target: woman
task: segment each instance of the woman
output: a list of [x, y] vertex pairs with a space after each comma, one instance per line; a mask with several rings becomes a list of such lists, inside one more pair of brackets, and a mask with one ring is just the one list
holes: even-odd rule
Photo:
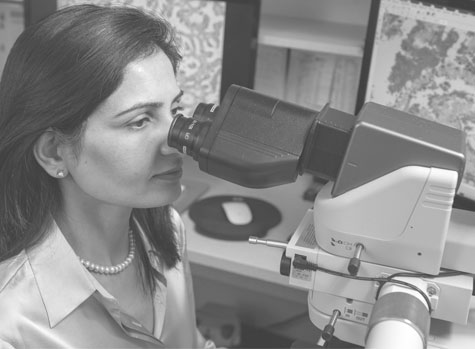
[[172, 119], [179, 109], [180, 93], [175, 76], [180, 57], [169, 26], [162, 20], [130, 8], [81, 5], [63, 9], [24, 31], [13, 47], [7, 61], [0, 87], [0, 348], [27, 348], [80, 347], [84, 348], [212, 347], [212, 343], [204, 341], [196, 329], [193, 296], [182, 222], [169, 205], [180, 195], [181, 155], [167, 146], [167, 135]]

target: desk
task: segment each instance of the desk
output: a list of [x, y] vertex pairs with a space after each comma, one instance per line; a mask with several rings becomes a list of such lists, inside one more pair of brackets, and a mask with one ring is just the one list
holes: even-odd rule
[[[261, 245], [251, 245], [246, 241], [230, 241], [214, 239], [203, 235], [196, 232], [194, 222], [188, 217], [188, 211], [183, 211], [182, 216], [187, 228], [188, 250], [190, 261], [203, 266], [237, 274], [282, 285], [288, 285], [288, 279], [279, 275], [279, 269], [282, 250]], [[184, 180], [189, 179], [206, 183], [209, 187], [202, 197], [217, 195], [242, 195], [259, 198], [274, 204], [281, 211], [282, 217], [280, 224], [270, 230], [264, 238], [286, 241], [289, 236], [294, 232], [307, 210], [312, 207], [312, 202], [302, 200], [302, 195], [311, 182], [311, 177], [301, 175], [295, 183], [264, 189], [252, 189], [239, 186], [214, 177], [200, 171], [196, 162], [186, 161], [184, 165]]]
[[[288, 285], [288, 278], [279, 274], [282, 250], [261, 245], [252, 245], [245, 241], [230, 241], [214, 239], [196, 232], [194, 222], [189, 218], [188, 211], [184, 210], [181, 214], [187, 230], [188, 252], [194, 279], [197, 308], [209, 302], [225, 303], [237, 309], [241, 320], [255, 326], [268, 327], [272, 324], [283, 322], [293, 317], [300, 318], [291, 326], [299, 329], [288, 329], [288, 333], [280, 326], [278, 331], [291, 337], [308, 338], [307, 333], [316, 330], [307, 318], [307, 291], [296, 289]], [[305, 213], [314, 203], [302, 199], [303, 194], [313, 180], [309, 175], [299, 176], [295, 183], [264, 189], [252, 189], [239, 186], [209, 175], [199, 170], [198, 163], [189, 158], [185, 158], [183, 182], [186, 186], [183, 195], [187, 195], [187, 181], [203, 182], [209, 187], [200, 198], [215, 195], [243, 195], [263, 199], [273, 204], [280, 210], [282, 217], [280, 224], [270, 230], [264, 238], [285, 241], [294, 232]]]

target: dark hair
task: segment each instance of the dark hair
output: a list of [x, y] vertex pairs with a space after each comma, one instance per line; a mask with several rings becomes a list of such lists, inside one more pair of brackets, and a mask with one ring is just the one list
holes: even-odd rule
[[[38, 243], [52, 223], [52, 215], [59, 207], [61, 196], [57, 180], [48, 175], [36, 161], [33, 151], [35, 143], [42, 133], [51, 128], [79, 147], [84, 124], [88, 117], [97, 107], [117, 89], [122, 81], [125, 67], [132, 61], [148, 56], [158, 51], [163, 51], [171, 61], [175, 71], [181, 58], [176, 45], [173, 31], [166, 21], [131, 7], [104, 7], [92, 5], [79, 5], [65, 8], [54, 13], [37, 24], [29, 27], [19, 36], [8, 57], [0, 84], [0, 261], [7, 259]], [[139, 221], [149, 239], [168, 267], [174, 266], [180, 259], [169, 206], [147, 209], [134, 209], [133, 214]], [[151, 281], [151, 269], [143, 246], [139, 246], [147, 281]]]

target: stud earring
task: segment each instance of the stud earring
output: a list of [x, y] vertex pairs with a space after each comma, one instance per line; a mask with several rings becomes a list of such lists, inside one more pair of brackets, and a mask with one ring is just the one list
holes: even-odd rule
[[58, 169], [56, 175], [57, 173], [57, 177], [62, 178], [66, 177], [65, 176], [65, 171], [61, 169]]

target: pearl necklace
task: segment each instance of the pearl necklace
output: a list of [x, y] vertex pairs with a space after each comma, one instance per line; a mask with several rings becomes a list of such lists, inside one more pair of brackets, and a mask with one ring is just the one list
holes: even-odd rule
[[133, 230], [129, 230], [129, 251], [128, 255], [124, 261], [124, 262], [117, 264], [114, 266], [103, 266], [95, 264], [87, 260], [80, 258], [80, 262], [91, 272], [103, 274], [108, 275], [118, 274], [124, 270], [130, 265], [133, 260], [135, 256], [135, 237], [132, 231]]

